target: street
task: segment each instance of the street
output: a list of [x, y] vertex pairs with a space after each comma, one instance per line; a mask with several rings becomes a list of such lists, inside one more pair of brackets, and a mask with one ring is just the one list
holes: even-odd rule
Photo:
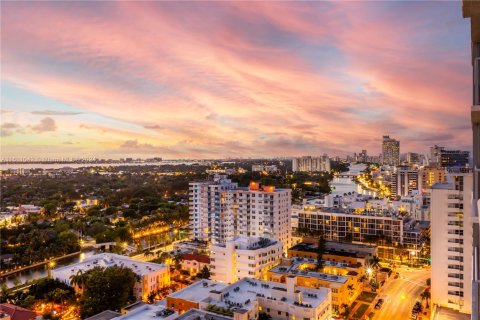
[[[386, 319], [390, 320], [399, 319], [409, 319], [410, 317], [413, 306], [417, 300], [421, 302], [420, 294], [426, 287], [426, 281], [430, 276], [430, 269], [411, 269], [403, 267], [396, 270], [400, 275], [398, 279], [392, 279], [379, 294], [379, 298], [386, 300], [380, 310], [374, 310], [376, 316], [372, 319], [381, 320]], [[423, 319], [429, 319], [425, 316], [422, 316]]]

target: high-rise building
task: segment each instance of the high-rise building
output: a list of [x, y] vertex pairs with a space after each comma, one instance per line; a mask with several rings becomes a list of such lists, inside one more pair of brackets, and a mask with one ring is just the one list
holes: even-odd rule
[[444, 147], [436, 145], [435, 145], [432, 147], [430, 147], [430, 156], [429, 160], [431, 164], [436, 164], [440, 163], [440, 152], [446, 148]]
[[426, 167], [420, 170], [421, 180], [421, 184], [420, 184], [422, 191], [424, 191], [428, 189], [433, 185], [437, 183], [442, 183], [446, 182], [446, 172], [445, 168], [430, 167]]
[[238, 236], [247, 236], [272, 238], [283, 243], [285, 252], [291, 244], [291, 189], [278, 189], [272, 186], [266, 186], [253, 182], [246, 188], [239, 187], [225, 176], [215, 176], [214, 181], [190, 183], [190, 221], [192, 228], [192, 238], [213, 243], [224, 243]]
[[406, 161], [409, 165], [413, 165], [422, 164], [423, 160], [423, 156], [422, 155], [418, 153], [408, 152], [406, 155]]
[[399, 196], [404, 196], [412, 194], [413, 191], [421, 191], [420, 189], [422, 184], [421, 180], [421, 176], [418, 170], [411, 170], [407, 167], [397, 167], [397, 169], [392, 173], [391, 190], [392, 195]]
[[479, 221], [480, 201], [480, 2], [471, 0], [463, 0], [463, 17], [471, 19], [471, 29], [473, 76], [473, 98], [471, 110], [471, 115], [473, 135], [473, 193], [471, 217], [473, 233], [472, 249], [473, 259], [473, 272], [471, 276], [472, 282], [472, 319], [480, 319], [480, 225]]
[[471, 200], [473, 181], [472, 173], [468, 172], [463, 173], [459, 169], [457, 173], [449, 174], [447, 178], [450, 182], [432, 185], [431, 200], [431, 277], [432, 287], [431, 296], [433, 304], [453, 309], [463, 313], [471, 313], [472, 307], [472, 241]]
[[283, 246], [281, 242], [269, 238], [251, 237], [238, 237], [223, 244], [215, 244], [211, 246], [210, 262], [211, 278], [213, 280], [228, 283], [232, 283], [245, 277], [267, 280], [267, 271], [280, 262], [283, 255]]
[[450, 150], [444, 149], [440, 151], [440, 160], [439, 165], [442, 167], [464, 167], [468, 165], [469, 161], [469, 151], [454, 150]]
[[469, 151], [455, 150], [446, 149], [445, 147], [436, 145], [434, 147], [430, 147], [430, 163], [435, 164], [439, 167], [464, 167], [468, 165], [469, 161]]
[[381, 162], [385, 165], [395, 166], [399, 164], [400, 162], [400, 143], [399, 141], [389, 137], [390, 136], [383, 136], [382, 149], [382, 158], [383, 162]]
[[299, 171], [302, 172], [311, 172], [330, 171], [331, 167], [329, 158], [326, 154], [318, 157], [306, 156], [301, 157], [292, 159], [292, 171], [295, 172]]

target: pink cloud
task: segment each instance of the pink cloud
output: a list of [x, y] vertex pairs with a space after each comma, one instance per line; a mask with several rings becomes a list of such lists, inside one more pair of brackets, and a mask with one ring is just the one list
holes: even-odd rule
[[[189, 3], [120, 3], [87, 4], [7, 3], [2, 14], [3, 65], [2, 78], [27, 89], [99, 115], [138, 126], [138, 130], [124, 130], [105, 125], [104, 132], [116, 135], [116, 141], [136, 141], [141, 146], [169, 147], [163, 151], [176, 155], [197, 156], [229, 153], [234, 145], [244, 152], [275, 156], [280, 151], [287, 154], [318, 153], [328, 150], [345, 153], [361, 148], [379, 150], [381, 134], [390, 133], [402, 140], [402, 151], [421, 151], [433, 141], [421, 140], [432, 132], [447, 130], [455, 133], [437, 142], [468, 145], [469, 131], [460, 126], [466, 121], [469, 99], [468, 47], [443, 47], [428, 41], [429, 37], [455, 37], [446, 29], [433, 29], [427, 22], [418, 20], [404, 21], [406, 16], [394, 10], [379, 10], [376, 4], [355, 3], [221, 3], [207, 10], [204, 5]], [[414, 40], [418, 33], [423, 33], [424, 42]], [[418, 4], [419, 11], [429, 4]], [[208, 150], [214, 140], [218, 145]], [[463, 23], [459, 15], [458, 26]]]

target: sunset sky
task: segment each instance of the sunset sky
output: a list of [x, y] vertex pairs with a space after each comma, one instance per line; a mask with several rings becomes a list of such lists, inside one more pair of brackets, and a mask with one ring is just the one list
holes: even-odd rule
[[343, 155], [367, 149], [370, 154], [379, 154], [382, 135], [387, 134], [401, 140], [401, 152], [425, 152], [434, 144], [471, 150], [471, 132], [469, 114], [471, 99], [471, 75], [469, 21], [461, 17], [461, 2], [267, 2], [81, 2], [3, 2], [1, 13], [1, 156], [135, 157], [192, 158], [259, 157], [329, 154]]

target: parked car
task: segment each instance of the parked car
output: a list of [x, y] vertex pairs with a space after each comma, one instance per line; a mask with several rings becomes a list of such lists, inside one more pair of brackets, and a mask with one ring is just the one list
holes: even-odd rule
[[380, 309], [383, 304], [384, 300], [383, 299], [379, 299], [375, 305], [375, 307], [374, 305], [375, 309]]

